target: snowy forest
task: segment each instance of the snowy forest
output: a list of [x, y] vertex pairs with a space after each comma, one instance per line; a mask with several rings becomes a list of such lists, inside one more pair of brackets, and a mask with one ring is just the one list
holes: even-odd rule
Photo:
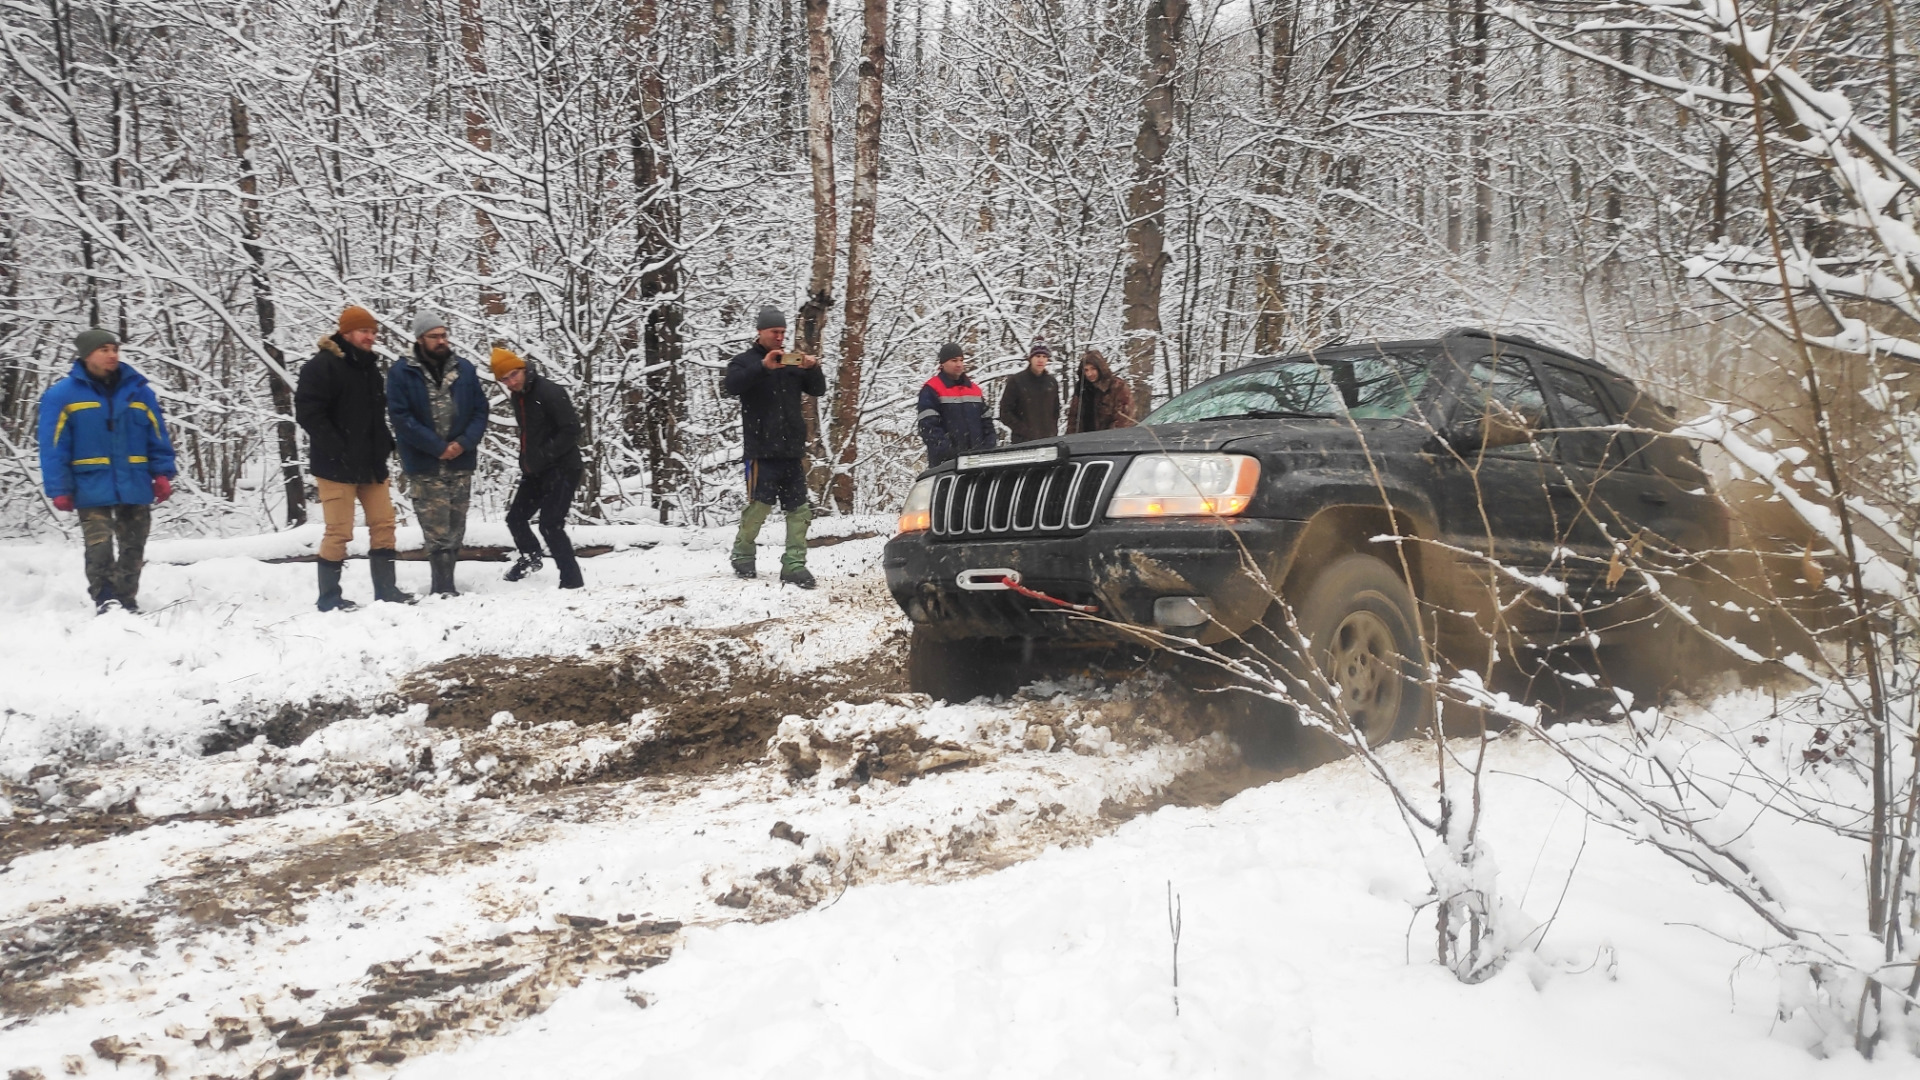
[[[10, 1080], [87, 1074], [243, 1076], [771, 1075], [1882, 1076], [1920, 1052], [1920, 428], [1920, 5], [1908, 0], [1004, 0], [8, 0], [0, 42], [0, 653], [0, 1052]], [[417, 504], [328, 557], [294, 382], [349, 304], [374, 313], [383, 358], [406, 356], [420, 312], [439, 312], [465, 358], [510, 348], [578, 404], [585, 475], [569, 509], [589, 571], [545, 570], [502, 514], [525, 461], [501, 384], [479, 457], [468, 547], [429, 553]], [[1539, 412], [1498, 443], [1494, 406], [1448, 419], [1256, 410], [1205, 415], [1219, 439], [1156, 443], [1173, 425], [1081, 433], [926, 475], [915, 402], [945, 342], [962, 344], [989, 405], [1044, 341], [1064, 383], [1093, 348], [1128, 382], [1136, 415], [1252, 359], [1461, 329], [1639, 395], [1557, 429]], [[152, 514], [80, 530], [43, 486], [35, 417], [90, 326], [112, 330], [164, 410], [180, 473]], [[824, 369], [826, 393], [806, 404], [811, 525], [792, 499], [781, 571], [762, 573], [778, 541], [742, 530], [742, 409], [720, 378], [770, 304]], [[1419, 531], [1380, 477], [1396, 459], [1452, 484], [1466, 532]], [[111, 528], [149, 586], [83, 597]], [[1631, 517], [1569, 480], [1568, 461], [1596, 476], [1640, 470]], [[1487, 490], [1523, 496], [1549, 531], [1498, 536]], [[1339, 498], [1317, 509], [1284, 484], [1345, 453]], [[1222, 487], [1175, 504], [1175, 460], [1211, 459]], [[1394, 707], [1378, 733], [1354, 721], [1359, 685]], [[1687, 460], [1619, 465], [1618, 447], [1668, 447]], [[1481, 489], [1489, 449], [1526, 481]], [[1443, 617], [1473, 629], [1473, 653], [1442, 649]], [[1431, 588], [1444, 566], [1466, 567], [1479, 593]]]
[[[1764, 246], [1769, 186], [1794, 248], [1842, 277], [1863, 264], [1832, 175], [1816, 154], [1779, 154], [1763, 176], [1744, 84], [1724, 48], [1661, 20], [1672, 4], [1033, 0], [995, 4], [724, 0], [696, 3], [577, 0], [394, 0], [186, 5], [160, 0], [50, 0], [9, 5], [3, 27], [6, 103], [0, 114], [0, 432], [5, 438], [4, 528], [15, 535], [56, 525], [36, 491], [32, 420], [39, 393], [67, 370], [72, 333], [91, 324], [117, 331], [157, 387], [180, 441], [183, 499], [162, 511], [163, 527], [197, 533], [305, 521], [302, 437], [291, 420], [289, 378], [349, 302], [377, 313], [391, 354], [416, 308], [445, 310], [459, 351], [482, 362], [496, 342], [523, 353], [578, 395], [591, 450], [576, 509], [585, 520], [707, 521], [739, 504], [737, 404], [720, 396], [718, 368], [745, 343], [761, 303], [783, 306], [830, 375], [813, 454], [816, 502], [846, 511], [891, 509], [921, 461], [910, 401], [943, 340], [963, 342], [990, 392], [1037, 338], [1068, 355], [1099, 347], [1149, 404], [1254, 357], [1350, 339], [1425, 335], [1468, 324], [1527, 334], [1617, 363], [1686, 412], [1704, 401], [1768, 400], [1779, 353], [1739, 317], [1740, 256]], [[1920, 96], [1913, 7], [1778, 4], [1772, 31], [1804, 73], [1900, 152], [1899, 99]], [[481, 513], [497, 515], [510, 471], [496, 448], [477, 491]]]

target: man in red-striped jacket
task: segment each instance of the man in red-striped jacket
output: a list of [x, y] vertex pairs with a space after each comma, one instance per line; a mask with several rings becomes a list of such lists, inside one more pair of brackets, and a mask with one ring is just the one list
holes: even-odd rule
[[980, 387], [965, 374], [966, 358], [960, 345], [948, 342], [939, 350], [939, 372], [924, 385], [919, 394], [918, 427], [927, 448], [929, 467], [937, 466], [961, 453], [995, 448], [997, 436]]

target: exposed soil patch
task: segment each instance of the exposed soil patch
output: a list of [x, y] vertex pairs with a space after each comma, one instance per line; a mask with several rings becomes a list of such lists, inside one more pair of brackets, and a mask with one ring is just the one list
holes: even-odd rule
[[0, 1015], [29, 1016], [78, 1002], [94, 985], [90, 980], [65, 978], [65, 974], [121, 948], [144, 949], [151, 947], [154, 916], [135, 916], [106, 906], [72, 909], [1, 932], [0, 941]]
[[192, 1047], [231, 1054], [231, 1064], [245, 1076], [283, 1078], [346, 1075], [359, 1065], [395, 1065], [411, 1057], [443, 1049], [544, 1011], [561, 993], [589, 978], [616, 978], [666, 962], [677, 939], [679, 923], [631, 920], [610, 925], [596, 919], [548, 930], [510, 934], [434, 952], [424, 963], [409, 959], [372, 965], [351, 998], [330, 1000], [305, 989], [292, 992], [307, 1008], [281, 1017], [262, 1012], [217, 1018], [208, 1030], [174, 1028], [150, 1043], [113, 1038], [95, 1043], [96, 1056], [147, 1060], [164, 1076], [169, 1072], [168, 1056]]
[[63, 847], [81, 847], [172, 821], [201, 821], [230, 822], [250, 815], [243, 813], [188, 814], [165, 818], [149, 818], [127, 811], [116, 812], [62, 811], [46, 820], [14, 820], [0, 830], [0, 873], [4, 873], [14, 859], [24, 854]]
[[269, 745], [281, 748], [296, 747], [316, 731], [345, 718], [366, 715], [380, 707], [349, 700], [331, 700], [314, 698], [305, 703], [284, 703], [261, 715], [223, 719], [221, 730], [202, 738], [201, 753], [206, 756], [229, 752], [251, 743], [256, 737], [264, 735]]
[[501, 845], [491, 840], [450, 841], [440, 830], [431, 828], [384, 835], [358, 831], [343, 833], [309, 845], [287, 849], [268, 857], [203, 857], [190, 874], [161, 883], [159, 888], [172, 895], [179, 911], [198, 923], [231, 926], [252, 917], [282, 923], [297, 921], [298, 905], [314, 896], [358, 884], [363, 876], [370, 881], [392, 881], [445, 867], [492, 860]]
[[799, 673], [767, 665], [751, 635], [757, 624], [666, 646], [581, 658], [506, 659], [495, 657], [465, 657], [428, 669], [409, 681], [401, 692], [410, 702], [427, 704], [429, 727], [475, 732], [466, 756], [495, 755], [510, 768], [529, 752], [493, 722], [500, 712], [511, 714], [516, 725], [546, 725], [562, 720], [581, 727], [603, 725], [634, 734], [582, 774], [555, 776], [556, 781], [575, 782], [590, 778], [619, 779], [641, 776], [702, 774], [761, 760], [783, 716], [813, 714], [835, 702], [863, 704], [905, 691], [901, 658], [891, 650]]

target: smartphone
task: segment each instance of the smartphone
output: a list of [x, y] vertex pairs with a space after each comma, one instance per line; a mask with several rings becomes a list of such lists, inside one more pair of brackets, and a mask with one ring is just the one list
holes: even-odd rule
[[782, 351], [780, 362], [783, 366], [800, 366], [802, 354], [791, 351]]

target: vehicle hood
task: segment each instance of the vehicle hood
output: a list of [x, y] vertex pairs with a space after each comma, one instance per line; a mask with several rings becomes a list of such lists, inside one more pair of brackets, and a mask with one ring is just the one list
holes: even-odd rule
[[1073, 455], [1130, 454], [1161, 452], [1213, 452], [1231, 450], [1246, 452], [1283, 452], [1290, 449], [1325, 450], [1337, 447], [1358, 447], [1362, 435], [1371, 443], [1378, 438], [1397, 445], [1409, 439], [1425, 439], [1425, 431], [1419, 425], [1402, 420], [1362, 420], [1356, 425], [1347, 419], [1249, 419], [1133, 427], [1073, 435], [1061, 440]]

